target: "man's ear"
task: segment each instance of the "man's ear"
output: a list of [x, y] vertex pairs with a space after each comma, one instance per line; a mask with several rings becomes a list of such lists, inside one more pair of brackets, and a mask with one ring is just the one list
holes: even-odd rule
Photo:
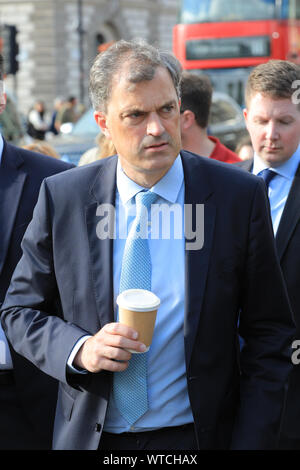
[[100, 111], [95, 111], [94, 113], [94, 117], [96, 122], [100, 128], [102, 132], [106, 137], [110, 139], [111, 137], [110, 132], [107, 126], [107, 119], [105, 113], [104, 113]]
[[243, 111], [243, 113], [245, 121], [246, 126], [248, 129], [248, 112], [247, 108], [244, 108]]
[[3, 112], [6, 106], [6, 93], [0, 93], [0, 115]]
[[185, 110], [181, 115], [181, 127], [183, 130], [187, 130], [194, 124], [195, 120], [195, 116], [193, 112], [189, 110]]

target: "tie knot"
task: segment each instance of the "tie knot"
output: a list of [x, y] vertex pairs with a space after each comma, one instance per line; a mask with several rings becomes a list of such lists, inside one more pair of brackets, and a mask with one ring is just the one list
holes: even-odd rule
[[135, 197], [136, 201], [137, 211], [143, 206], [147, 208], [145, 209], [149, 209], [154, 202], [156, 200], [157, 196], [154, 192], [148, 191], [142, 191], [138, 193], [137, 193]]
[[263, 178], [265, 182], [267, 187], [268, 187], [271, 180], [277, 173], [272, 170], [268, 169], [264, 169], [257, 175]]

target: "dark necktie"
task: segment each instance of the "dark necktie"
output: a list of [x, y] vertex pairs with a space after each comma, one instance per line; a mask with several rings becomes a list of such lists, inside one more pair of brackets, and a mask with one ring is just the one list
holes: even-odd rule
[[268, 190], [269, 184], [270, 182], [273, 177], [276, 176], [277, 173], [272, 170], [268, 169], [264, 169], [258, 173], [258, 176], [262, 177], [264, 180], [267, 188]]

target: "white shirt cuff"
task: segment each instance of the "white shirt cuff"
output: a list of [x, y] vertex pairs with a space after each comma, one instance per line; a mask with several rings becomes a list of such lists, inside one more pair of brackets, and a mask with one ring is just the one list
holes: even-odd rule
[[0, 323], [0, 370], [11, 370], [13, 369], [13, 365], [9, 347], [7, 339]]
[[69, 356], [67, 363], [67, 371], [70, 373], [84, 374], [88, 373], [88, 371], [84, 369], [80, 369], [76, 368], [73, 364], [73, 361], [77, 353], [82, 345], [87, 339], [91, 337], [91, 335], [85, 335], [78, 340], [72, 350]]

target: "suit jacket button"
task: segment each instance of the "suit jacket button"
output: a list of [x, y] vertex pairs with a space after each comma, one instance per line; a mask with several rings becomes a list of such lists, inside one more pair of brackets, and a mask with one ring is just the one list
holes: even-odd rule
[[94, 432], [100, 432], [102, 427], [103, 426], [99, 423], [96, 423], [95, 426], [94, 430], [96, 431]]

